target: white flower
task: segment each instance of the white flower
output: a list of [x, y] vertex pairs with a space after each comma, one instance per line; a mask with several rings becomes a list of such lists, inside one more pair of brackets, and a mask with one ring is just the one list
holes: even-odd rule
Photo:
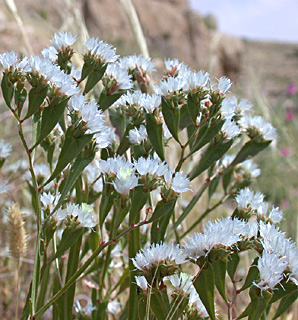
[[120, 302], [116, 301], [111, 301], [113, 302], [109, 302], [107, 308], [107, 312], [111, 314], [116, 315], [121, 311], [121, 306]]
[[108, 160], [100, 160], [97, 162], [96, 162], [98, 167], [100, 171], [101, 172], [106, 174], [111, 175], [111, 174], [116, 175], [119, 169], [120, 170], [121, 168], [125, 169], [129, 169], [133, 170], [133, 165], [129, 162], [127, 161], [123, 158], [118, 155], [111, 158], [106, 159]]
[[141, 289], [145, 291], [149, 286], [149, 285], [145, 277], [143, 276], [135, 276], [136, 283]]
[[4, 143], [6, 142], [4, 140], [0, 140], [0, 158], [4, 158], [4, 159], [8, 157], [11, 153], [12, 149], [12, 145], [8, 143]]
[[161, 96], [158, 95], [154, 93], [152, 95], [146, 94], [143, 98], [142, 104], [145, 109], [147, 113], [153, 113], [154, 110], [160, 106], [161, 102]]
[[242, 210], [243, 209], [254, 210], [258, 210], [261, 205], [262, 205], [264, 199], [264, 195], [258, 191], [259, 192], [254, 193], [253, 191], [246, 187], [246, 188], [240, 190], [239, 195], [236, 196], [235, 199], [236, 200], [238, 209]]
[[146, 58], [142, 55], [141, 54], [139, 55], [133, 55], [124, 57], [119, 59], [119, 61], [122, 67], [128, 70], [132, 70], [136, 68], [140, 68], [143, 72], [151, 72], [155, 70], [155, 63], [151, 61], [151, 58]]
[[192, 291], [194, 292], [191, 292], [189, 302], [192, 306], [193, 307], [198, 310], [198, 316], [199, 316], [203, 318], [209, 318], [209, 315], [199, 296], [196, 291]]
[[6, 52], [2, 54], [0, 54], [0, 62], [5, 70], [9, 70], [11, 66], [12, 67], [15, 67], [18, 61], [18, 55], [13, 51], [9, 52], [11, 53]]
[[257, 266], [260, 272], [260, 282], [254, 282], [254, 284], [262, 290], [273, 289], [283, 278], [283, 273], [287, 266], [286, 257], [279, 257], [279, 255], [274, 253], [270, 253], [264, 250], [262, 256], [258, 260], [258, 264]]
[[116, 141], [115, 133], [113, 128], [107, 126], [103, 126], [100, 132], [95, 134], [94, 137], [96, 140], [97, 146], [100, 148], [106, 148], [112, 145], [114, 141]]
[[147, 158], [141, 157], [136, 160], [134, 160], [134, 166], [140, 175], [154, 174], [157, 170], [159, 166], [159, 162], [158, 159], [154, 159], [150, 156]]
[[188, 274], [184, 273], [181, 272], [180, 275], [176, 274], [166, 277], [166, 279], [168, 279], [177, 291], [182, 291], [185, 295], [189, 295], [193, 292], [196, 292], [192, 282], [192, 276]]
[[131, 81], [131, 77], [124, 68], [121, 67], [120, 63], [116, 62], [116, 63], [109, 64], [105, 72], [105, 77], [114, 79], [117, 83], [117, 90], [127, 90], [132, 88], [133, 86], [133, 82]]
[[[97, 178], [99, 177], [99, 173], [98, 168], [94, 165], [93, 164], [89, 164], [85, 169], [84, 172], [85, 173], [89, 184], [92, 184], [92, 187], [95, 192], [102, 192], [103, 188], [103, 183], [101, 178]], [[94, 182], [95, 181], [97, 182]]]
[[228, 217], [223, 219], [214, 222], [208, 221], [203, 228], [203, 233], [194, 233], [193, 237], [188, 237], [188, 243], [184, 244], [184, 248], [188, 257], [194, 260], [196, 260], [202, 256], [204, 256], [216, 245], [221, 245], [228, 248], [232, 246], [245, 238], [250, 238], [256, 235], [258, 230], [255, 224], [250, 223], [237, 219], [232, 219]]
[[232, 83], [230, 79], [226, 77], [220, 77], [222, 78], [218, 79], [217, 87], [220, 93], [226, 93], [229, 89], [231, 87]]
[[52, 195], [49, 191], [48, 193], [43, 192], [41, 195], [40, 199], [44, 206], [44, 207], [48, 207], [51, 212], [57, 204], [60, 196], [60, 194], [59, 192], [56, 196]]
[[278, 138], [277, 133], [275, 128], [261, 116], [253, 116], [245, 114], [240, 120], [240, 125], [246, 130], [253, 129], [257, 130], [260, 134], [262, 134], [264, 139], [267, 140], [273, 140]]
[[58, 57], [58, 53], [56, 49], [54, 48], [56, 47], [50, 46], [48, 48], [44, 48], [41, 52], [42, 56], [46, 59], [53, 61], [56, 61]]
[[188, 89], [188, 87], [184, 79], [183, 78], [173, 77], [168, 77], [160, 82], [158, 85], [154, 85], [154, 89], [155, 93], [160, 95], [163, 96], [168, 96], [174, 93], [174, 92], [186, 90]]
[[258, 167], [253, 161], [249, 159], [250, 160], [246, 160], [239, 164], [240, 167], [244, 169], [245, 173], [249, 174], [250, 176], [254, 178], [258, 177], [261, 173], [261, 171]]
[[187, 175], [182, 176], [182, 172], [176, 172], [174, 177], [173, 177], [171, 185], [171, 189], [178, 193], [186, 192], [191, 189], [188, 188], [190, 184], [190, 180], [187, 176]]
[[176, 76], [180, 78], [184, 78], [188, 76], [191, 71], [191, 69], [183, 62], [179, 62], [178, 59], [168, 59], [164, 61], [166, 69], [170, 74], [172, 77]]
[[142, 106], [143, 100], [146, 95], [139, 90], [137, 90], [133, 92], [128, 92], [123, 95], [115, 102], [113, 106], [117, 106], [121, 105], [124, 106], [129, 105]]
[[272, 223], [280, 223], [283, 219], [283, 214], [281, 210], [279, 209], [281, 208], [276, 207], [274, 208], [272, 208], [271, 212], [270, 210], [269, 218]]
[[195, 89], [206, 86], [206, 85], [209, 80], [209, 74], [208, 72], [204, 73], [202, 70], [196, 73], [190, 73], [187, 79], [187, 82], [190, 89]]
[[138, 184], [138, 178], [134, 173], [132, 169], [128, 168], [120, 168], [117, 172], [117, 176], [115, 180], [112, 183], [116, 191], [121, 194], [127, 195], [131, 189], [135, 188]]
[[81, 77], [81, 73], [83, 71], [79, 68], [77, 68], [73, 65], [72, 65], [70, 74], [74, 79], [78, 81]]
[[224, 156], [221, 161], [222, 166], [225, 168], [226, 168], [232, 163], [236, 156], [235, 154], [231, 155], [224, 155]]
[[85, 307], [82, 307], [79, 301], [80, 300], [76, 300], [74, 305], [74, 309], [76, 313], [82, 312], [86, 315], [91, 315], [93, 310], [97, 310], [95, 309], [97, 308], [90, 303], [87, 303]]
[[224, 118], [231, 118], [235, 115], [235, 111], [237, 107], [237, 98], [235, 97], [229, 98], [231, 97], [224, 98], [220, 110]]
[[116, 61], [119, 57], [120, 56], [116, 54], [116, 50], [113, 46], [102, 41], [99, 41], [98, 38], [91, 38], [86, 42], [86, 46], [90, 53], [90, 54], [95, 55], [104, 63], [111, 63]]
[[50, 41], [56, 50], [60, 50], [66, 47], [73, 45], [75, 41], [76, 41], [78, 37], [77, 35], [74, 36], [70, 33], [72, 32], [61, 32], [57, 35], [58, 34], [54, 34], [54, 36], [52, 40], [50, 40]]
[[222, 132], [224, 132], [226, 141], [227, 140], [230, 140], [234, 138], [240, 134], [241, 133], [240, 129], [235, 122], [230, 119], [226, 119], [226, 120], [223, 125], [221, 129]]
[[155, 244], [153, 243], [150, 247], [143, 249], [137, 253], [136, 257], [132, 259], [132, 261], [135, 267], [140, 270], [143, 271], [149, 270], [162, 264], [174, 264], [178, 265], [184, 263], [186, 260], [186, 256], [183, 250], [176, 246], [172, 242], [169, 246], [165, 243]]
[[250, 102], [246, 99], [241, 99], [239, 103], [236, 108], [235, 112], [239, 114], [243, 114], [249, 110], [253, 107], [253, 105], [249, 103]]
[[147, 139], [147, 131], [144, 125], [142, 125], [138, 128], [140, 129], [136, 128], [129, 130], [129, 133], [128, 138], [130, 143], [133, 144], [142, 144], [140, 143]]

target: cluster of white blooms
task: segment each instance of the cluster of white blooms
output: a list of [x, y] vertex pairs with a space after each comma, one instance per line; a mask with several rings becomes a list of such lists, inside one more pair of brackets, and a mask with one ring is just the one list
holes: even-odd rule
[[217, 84], [217, 88], [219, 91], [219, 92], [223, 94], [227, 92], [230, 88], [232, 84], [231, 80], [228, 78], [224, 76], [219, 79], [218, 80]]
[[[276, 254], [282, 261], [286, 263], [286, 266], [290, 272], [290, 279], [298, 285], [298, 249], [293, 241], [285, 236], [285, 233], [281, 232], [275, 225], [269, 223], [265, 223], [260, 220], [260, 232], [261, 242], [264, 248], [263, 255], [265, 251], [266, 252], [272, 254]], [[270, 278], [268, 275], [268, 279], [261, 279], [265, 281], [270, 282]]]
[[176, 77], [167, 77], [167, 78], [161, 81], [158, 85], [154, 85], [153, 87], [156, 94], [167, 97], [175, 93], [176, 92], [184, 91], [188, 89], [188, 86], [185, 79], [184, 78]]
[[236, 244], [239, 241], [241, 241], [246, 238], [250, 239], [251, 238], [257, 236], [258, 226], [257, 222], [246, 222], [242, 220], [236, 219], [232, 219], [228, 217], [214, 222], [208, 221], [203, 228], [203, 233], [196, 233], [192, 236], [188, 238], [188, 242], [184, 244], [184, 249], [188, 257], [196, 261], [199, 258], [208, 254], [213, 247], [218, 245], [229, 248]]
[[153, 158], [150, 156], [147, 158], [141, 157], [131, 163], [127, 161], [119, 156], [98, 161], [98, 167], [101, 172], [110, 176], [115, 176], [116, 178], [112, 183], [116, 190], [118, 192], [122, 194], [128, 194], [129, 191], [138, 185], [138, 177], [135, 172], [142, 176], [150, 175], [158, 178], [163, 177], [167, 186], [176, 192], [179, 193], [185, 192], [189, 190], [190, 181], [188, 177], [180, 172], [173, 173], [166, 162], [161, 162], [157, 156]]
[[65, 210], [60, 208], [54, 213], [53, 217], [57, 219], [59, 221], [63, 220], [68, 216], [78, 217], [77, 218], [77, 220], [83, 228], [84, 227], [92, 228], [97, 225], [92, 214], [93, 210], [91, 206], [85, 203], [80, 204], [82, 205], [67, 203]]
[[116, 49], [111, 45], [99, 40], [98, 38], [91, 38], [86, 42], [86, 46], [89, 54], [94, 56], [98, 59], [100, 59], [102, 63], [111, 63], [117, 61], [117, 60], [120, 56], [116, 54]]
[[12, 145], [8, 143], [7, 142], [6, 144], [4, 140], [0, 140], [0, 159], [3, 158], [5, 159], [6, 158], [11, 154], [12, 149]]
[[68, 96], [71, 96], [79, 93], [80, 89], [75, 82], [71, 76], [67, 74], [63, 71], [56, 65], [50, 60], [37, 55], [38, 56], [30, 56], [28, 63], [26, 67], [26, 71], [42, 76], [49, 84], [58, 88], [60, 92]]
[[146, 72], [150, 72], [155, 71], [155, 63], [151, 61], [151, 58], [146, 58], [142, 55], [141, 54], [139, 55], [133, 55], [124, 57], [119, 59], [121, 66], [127, 70], [131, 71], [135, 69], [136, 68], [141, 69], [141, 71]]
[[243, 114], [245, 115], [240, 119], [240, 124], [242, 128], [246, 130], [246, 132], [249, 132], [249, 130], [257, 130], [259, 134], [261, 134], [265, 140], [273, 140], [277, 139], [277, 132], [275, 128], [261, 116], [252, 116], [247, 114]]
[[108, 64], [107, 68], [105, 72], [104, 78], [107, 78], [116, 82], [117, 83], [113, 85], [114, 90], [113, 92], [117, 91], [118, 90], [128, 90], [132, 88], [133, 88], [133, 83], [131, 79], [131, 76], [127, 73], [126, 69], [122, 68], [119, 62], [115, 62], [115, 63]]
[[26, 70], [28, 61], [28, 59], [26, 56], [25, 58], [21, 60], [19, 59], [17, 54], [13, 51], [9, 52], [6, 52], [2, 54], [0, 54], [0, 62], [2, 65], [5, 71], [9, 71], [10, 69], [15, 70], [23, 71]]
[[47, 193], [43, 192], [40, 197], [41, 203], [42, 201], [43, 206], [51, 211], [52, 211], [57, 204], [60, 197], [60, 193], [59, 193], [56, 195], [55, 196], [53, 195], [49, 192]]
[[205, 87], [210, 80], [208, 72], [204, 73], [201, 69], [199, 72], [195, 73], [190, 73], [187, 78], [187, 83], [189, 88], [192, 89], [197, 89], [201, 87]]
[[231, 117], [232, 117], [236, 114], [239, 115], [243, 115], [252, 108], [252, 104], [249, 104], [248, 100], [244, 99], [240, 100], [239, 104], [238, 101], [236, 97], [235, 96], [233, 97], [227, 97], [223, 100], [221, 108], [221, 112], [226, 118]]
[[147, 140], [147, 131], [144, 125], [142, 125], [138, 128], [140, 129], [136, 128], [129, 130], [129, 133], [128, 138], [130, 143], [133, 144], [140, 144], [145, 140]]
[[170, 76], [175, 77], [182, 78], [186, 78], [184, 77], [188, 76], [191, 71], [191, 69], [183, 62], [179, 62], [179, 60], [177, 59], [168, 59], [164, 61], [164, 62], [166, 69]]
[[49, 47], [45, 48], [41, 51], [41, 53], [44, 58], [52, 61], [56, 61], [58, 56], [56, 55], [58, 55], [58, 51], [52, 46], [47, 46]]
[[246, 187], [246, 188], [240, 190], [239, 194], [235, 197], [236, 203], [237, 201], [237, 206], [239, 210], [257, 210], [262, 206], [264, 198], [264, 195], [260, 192], [259, 191], [255, 193], [253, 191]]
[[55, 34], [52, 40], [50, 41], [55, 49], [57, 50], [61, 50], [74, 44], [78, 37], [77, 35], [74, 36], [70, 33], [72, 32], [60, 32], [59, 34]]
[[241, 133], [240, 129], [237, 125], [232, 119], [228, 118], [224, 123], [221, 129], [221, 130], [224, 134], [226, 140], [230, 140], [236, 137]]
[[152, 244], [150, 247], [140, 250], [132, 261], [134, 265], [138, 270], [145, 271], [151, 270], [153, 268], [166, 264], [166, 265], [171, 264], [178, 265], [182, 264], [186, 262], [186, 256], [183, 250], [177, 245], [176, 247], [172, 242], [169, 246], [165, 243], [161, 243], [159, 244]]

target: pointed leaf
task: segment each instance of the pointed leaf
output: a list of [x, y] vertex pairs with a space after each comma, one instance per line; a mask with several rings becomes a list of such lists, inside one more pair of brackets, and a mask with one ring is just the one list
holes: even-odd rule
[[197, 123], [191, 119], [193, 118], [191, 118], [186, 104], [182, 106], [180, 110], [180, 116], [179, 129], [181, 129], [181, 130], [191, 125], [193, 126], [193, 125]]
[[39, 85], [37, 88], [32, 88], [29, 93], [29, 96], [28, 109], [27, 113], [23, 120], [27, 119], [32, 115], [37, 112], [40, 107], [42, 104], [47, 94], [48, 89], [48, 85], [44, 86]]
[[164, 200], [160, 200], [156, 206], [156, 207], [152, 216], [149, 221], [149, 222], [153, 222], [156, 221], [171, 211], [175, 205], [177, 198], [173, 198], [166, 202]]
[[193, 283], [196, 290], [199, 295], [201, 300], [205, 307], [211, 319], [212, 320], [216, 320], [214, 302], [214, 292], [215, 282], [213, 269], [211, 264], [208, 264], [206, 268], [201, 269], [200, 273]]
[[235, 166], [235, 165], [244, 161], [249, 158], [253, 157], [254, 156], [266, 148], [271, 142], [272, 141], [265, 141], [257, 142], [259, 141], [250, 140], [244, 145], [238, 153], [236, 157], [231, 164], [231, 166]]
[[199, 115], [200, 109], [200, 104], [197, 104], [194, 102], [192, 93], [191, 92], [188, 94], [187, 101], [187, 105], [186, 105], [189, 116], [193, 123], [194, 124], [196, 124], [197, 120], [197, 116]]
[[217, 288], [218, 291], [226, 303], [227, 302], [228, 302], [226, 295], [225, 288], [226, 288], [225, 283], [225, 279], [227, 267], [227, 261], [225, 260], [216, 260], [212, 265], [214, 272], [215, 280], [215, 284]]
[[91, 140], [93, 136], [92, 134], [84, 134], [78, 137], [73, 136], [74, 130], [73, 126], [70, 126], [66, 132], [65, 136], [65, 140], [62, 147], [58, 160], [57, 164], [52, 174], [44, 184], [45, 185], [47, 184], [57, 177], [68, 164], [74, 159]]
[[178, 136], [179, 123], [180, 117], [180, 113], [178, 108], [176, 108], [170, 107], [168, 101], [165, 100], [165, 98], [162, 98], [162, 112], [167, 126], [172, 135], [177, 142], [180, 143]]
[[69, 96], [68, 98], [64, 98], [58, 105], [54, 106], [49, 106], [44, 108], [42, 114], [41, 126], [39, 135], [36, 142], [31, 149], [33, 149], [50, 133], [59, 121], [61, 117], [62, 116], [66, 106], [69, 99]]
[[[89, 69], [85, 69], [86, 71], [85, 71], [87, 74], [87, 70], [88, 70], [89, 74], [84, 91], [84, 95], [88, 93], [101, 79], [102, 78], [107, 67], [107, 64], [96, 67], [94, 67], [90, 73], [89, 70]], [[83, 79], [83, 75], [82, 73], [82, 77]], [[85, 74], [84, 75], [85, 77]]]
[[15, 88], [13, 83], [9, 80], [10, 72], [3, 72], [3, 76], [1, 84], [1, 86], [3, 97], [8, 107], [11, 108], [11, 103], [13, 96]]
[[149, 194], [148, 192], [144, 192], [143, 187], [144, 186], [138, 186], [133, 189], [132, 201], [130, 213], [131, 217], [131, 222], [134, 223], [135, 223], [135, 219], [137, 215], [147, 202]]
[[154, 288], [152, 291], [150, 307], [153, 312], [155, 316], [158, 320], [165, 320], [170, 310], [167, 307], [167, 306], [164, 301], [159, 289]]
[[218, 186], [220, 178], [220, 177], [218, 174], [216, 177], [212, 179], [209, 185], [208, 193], [209, 201], [212, 197], [212, 196], [216, 190]]
[[107, 109], [121, 97], [125, 92], [126, 91], [120, 91], [122, 92], [111, 94], [113, 95], [106, 95], [103, 93], [101, 94], [99, 99], [98, 104], [101, 110], [104, 111]]
[[235, 252], [228, 256], [227, 265], [227, 271], [232, 281], [233, 279], [234, 281], [234, 275], [235, 273], [240, 260], [238, 252]]
[[149, 113], [147, 114], [146, 115], [146, 128], [149, 139], [154, 149], [161, 160], [164, 161], [165, 159], [164, 154], [163, 133], [162, 123], [158, 122], [157, 121], [153, 114]]
[[277, 289], [273, 291], [273, 296], [271, 300], [270, 299], [270, 304], [271, 304], [284, 297], [296, 291], [297, 291], [298, 288], [296, 284], [292, 282], [288, 281], [290, 282], [281, 283], [283, 284], [281, 286], [280, 284], [274, 288]]
[[136, 127], [134, 125], [129, 123], [126, 128], [126, 129], [122, 138], [119, 146], [116, 152], [119, 155], [121, 155], [125, 153], [130, 146], [130, 143], [128, 138], [129, 134], [129, 131]]
[[226, 153], [232, 145], [233, 144], [233, 140], [231, 140], [224, 143], [222, 143], [218, 145], [213, 142], [210, 144], [203, 154], [200, 160], [198, 165], [192, 172], [190, 176], [190, 180], [192, 180], [198, 176], [210, 167]]
[[282, 314], [286, 312], [293, 303], [297, 300], [298, 296], [298, 291], [296, 290], [290, 294], [284, 297], [283, 297], [275, 314], [273, 318], [273, 320], [278, 319]]
[[240, 292], [250, 287], [253, 283], [253, 281], [254, 281], [258, 278], [259, 274], [259, 270], [257, 266], [258, 260], [259, 257], [256, 257], [252, 263], [252, 264], [249, 270], [244, 284], [240, 290]]

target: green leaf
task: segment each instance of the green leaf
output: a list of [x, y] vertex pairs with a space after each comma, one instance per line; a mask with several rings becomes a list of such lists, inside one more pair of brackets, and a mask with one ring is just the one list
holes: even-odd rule
[[83, 66], [82, 68], [82, 72], [80, 82], [82, 82], [87, 76], [91, 74], [91, 73], [94, 69], [95, 65], [95, 61], [90, 59], [88, 60], [90, 61], [85, 61]]
[[101, 110], [104, 111], [107, 109], [122, 96], [125, 92], [126, 91], [123, 91], [109, 95], [106, 95], [102, 92], [99, 99], [98, 104]]
[[129, 131], [136, 127], [134, 125], [129, 123], [126, 128], [125, 132], [122, 138], [118, 148], [116, 152], [119, 155], [121, 155], [125, 153], [130, 146], [130, 143], [128, 138], [129, 134]]
[[115, 126], [116, 130], [116, 134], [119, 136], [120, 140], [121, 140], [124, 134], [126, 126], [126, 119], [124, 114], [117, 109], [115, 108], [110, 108], [108, 109], [110, 120], [114, 128]]
[[215, 281], [213, 269], [211, 264], [206, 265], [208, 266], [202, 268], [198, 276], [194, 281], [193, 283], [196, 290], [199, 295], [201, 300], [205, 307], [211, 319], [212, 320], [216, 320], [214, 304], [214, 293]]
[[217, 188], [219, 183], [220, 177], [218, 174], [216, 177], [212, 179], [209, 185], [208, 194], [209, 200], [209, 202], [212, 197], [212, 196], [216, 190]]
[[59, 121], [61, 117], [62, 116], [66, 106], [69, 99], [69, 97], [65, 98], [61, 101], [61, 102], [54, 106], [49, 106], [44, 108], [42, 113], [41, 120], [41, 125], [39, 135], [36, 142], [31, 149], [33, 149], [50, 133]]
[[202, 125], [197, 134], [197, 137], [191, 148], [190, 154], [186, 156], [189, 157], [208, 143], [217, 135], [221, 128], [225, 120], [215, 120], [217, 121], [213, 124], [211, 124], [210, 120], [209, 122]]
[[178, 143], [180, 143], [178, 135], [179, 124], [180, 116], [179, 108], [170, 107], [168, 102], [163, 96], [162, 101], [162, 113], [164, 117], [166, 125], [174, 138]]
[[196, 124], [196, 122], [193, 122], [192, 118], [191, 118], [186, 104], [185, 104], [181, 107], [180, 112], [180, 118], [179, 127], [181, 130], [191, 125], [191, 126], [195, 126], [193, 125]]
[[20, 319], [21, 320], [27, 320], [29, 318], [30, 312], [30, 300], [32, 288], [32, 283], [31, 281], [30, 286], [27, 296], [24, 308], [23, 309]]
[[146, 117], [146, 128], [149, 139], [154, 149], [161, 160], [164, 161], [165, 159], [164, 154], [163, 133], [162, 123], [157, 121], [153, 114], [149, 113], [147, 113], [145, 117]]
[[8, 107], [11, 109], [11, 103], [13, 96], [15, 88], [13, 83], [9, 80], [10, 72], [3, 72], [3, 76], [1, 84], [1, 86], [3, 97]]
[[104, 222], [114, 203], [115, 198], [116, 200], [117, 195], [114, 191], [114, 189], [110, 187], [111, 186], [103, 182], [103, 189], [102, 194], [99, 211], [99, 222], [101, 229], [102, 227]]
[[144, 206], [146, 203], [148, 199], [149, 194], [148, 192], [144, 192], [143, 187], [144, 186], [138, 186], [133, 189], [132, 199], [131, 210], [130, 208], [131, 223], [135, 223], [135, 219], [140, 211]]
[[290, 294], [284, 297], [283, 297], [275, 314], [273, 318], [273, 320], [277, 319], [284, 313], [288, 310], [291, 305], [295, 302], [298, 297], [298, 291], [296, 290]]
[[193, 124], [196, 124], [197, 120], [197, 116], [199, 115], [200, 108], [200, 104], [195, 104], [192, 93], [190, 92], [188, 95], [187, 99], [187, 103], [186, 107], [190, 118], [192, 120]]
[[244, 284], [240, 290], [240, 292], [243, 291], [248, 288], [252, 286], [253, 282], [253, 281], [257, 280], [257, 279], [259, 275], [259, 270], [257, 266], [259, 257], [256, 257], [252, 263], [247, 275], [246, 279]]
[[215, 284], [217, 288], [218, 291], [226, 303], [227, 302], [228, 302], [226, 295], [225, 288], [226, 288], [225, 283], [225, 279], [227, 267], [227, 261], [225, 260], [216, 260], [212, 265], [214, 272], [215, 280]]
[[87, 165], [91, 163], [95, 156], [95, 151], [93, 148], [90, 150], [85, 150], [80, 153], [75, 160], [74, 164], [72, 166], [69, 174], [67, 178], [62, 192], [58, 202], [54, 209], [52, 213], [56, 211], [60, 206], [80, 175], [83, 171]]
[[163, 297], [160, 292], [159, 288], [154, 288], [152, 291], [150, 307], [153, 312], [155, 316], [158, 320], [165, 320], [170, 310], [168, 309], [166, 304], [164, 301]]
[[235, 252], [228, 256], [227, 265], [227, 271], [232, 281], [233, 279], [234, 281], [234, 275], [238, 266], [240, 260], [238, 252]]
[[[105, 64], [98, 67], [93, 67], [91, 70], [86, 68], [84, 73], [84, 77], [88, 70], [89, 75], [87, 80], [86, 85], [84, 89], [84, 95], [88, 93], [101, 79], [102, 78], [107, 67], [107, 64]], [[82, 73], [82, 77], [83, 79], [83, 75]], [[85, 62], [84, 66], [86, 64]]]
[[244, 145], [238, 153], [236, 157], [231, 164], [231, 166], [234, 166], [244, 161], [249, 158], [253, 157], [254, 156], [266, 148], [271, 142], [272, 141], [263, 141], [259, 142], [254, 140], [250, 140]]
[[173, 198], [166, 202], [164, 200], [160, 200], [157, 204], [153, 214], [148, 223], [156, 221], [168, 213], [174, 208], [177, 198]]
[[42, 104], [47, 94], [48, 89], [48, 85], [44, 86], [40, 85], [36, 88], [32, 88], [29, 93], [29, 96], [28, 109], [27, 113], [23, 120], [25, 120], [29, 118], [29, 117], [37, 112]]
[[213, 142], [210, 144], [203, 154], [200, 160], [198, 165], [192, 172], [190, 176], [190, 180], [192, 180], [198, 176], [210, 167], [226, 153], [232, 145], [233, 144], [233, 140], [231, 140], [224, 143], [222, 143], [218, 145]]
[[58, 246], [56, 253], [50, 258], [49, 262], [50, 262], [62, 256], [65, 252], [67, 250], [76, 243], [76, 240], [79, 239], [83, 232], [83, 228], [68, 228], [64, 229], [61, 240]]
[[260, 320], [272, 296], [273, 295], [269, 292], [264, 290], [262, 291], [258, 288], [254, 286], [252, 286], [249, 293], [251, 300], [250, 304], [247, 307], [244, 311], [237, 319], [237, 320], [243, 318], [247, 316], [249, 320]]
[[59, 156], [57, 164], [53, 172], [46, 182], [45, 182], [43, 186], [44, 186], [50, 182], [57, 177], [68, 164], [74, 159], [75, 159], [82, 150], [91, 140], [93, 136], [92, 134], [84, 134], [78, 137], [74, 137], [74, 130], [75, 130], [73, 126], [70, 126], [67, 130], [65, 134], [65, 139]]
[[288, 281], [290, 282], [284, 282], [275, 287], [276, 290], [273, 291], [273, 295], [271, 301], [270, 299], [270, 304], [271, 304], [284, 297], [296, 291], [297, 291], [298, 288], [296, 284], [292, 282]]
[[224, 191], [227, 192], [227, 189], [231, 180], [233, 171], [232, 168], [229, 168], [223, 171], [222, 179], [222, 183]]

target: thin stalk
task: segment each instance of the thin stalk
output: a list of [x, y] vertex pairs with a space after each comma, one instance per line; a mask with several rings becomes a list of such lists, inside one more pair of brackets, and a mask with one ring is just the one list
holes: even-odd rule
[[208, 186], [210, 182], [211, 181], [208, 181], [204, 183], [188, 205], [185, 209], [182, 214], [174, 224], [171, 229], [167, 237], [168, 239], [170, 236], [175, 230], [187, 216], [191, 211], [199, 200], [204, 192]]
[[19, 302], [19, 298], [20, 282], [19, 284], [20, 276], [20, 266], [21, 266], [20, 262], [20, 258], [18, 258], [17, 262], [16, 279], [16, 302], [15, 315], [15, 319], [18, 320], [18, 312]]
[[33, 319], [42, 314], [65, 293], [68, 289], [80, 276], [91, 264], [101, 251], [105, 248], [113, 244], [117, 243], [118, 239], [130, 232], [130, 231], [143, 225], [148, 223], [149, 222], [145, 220], [134, 226], [131, 226], [118, 235], [113, 239], [107, 242], [102, 242], [89, 258], [86, 261], [72, 276], [67, 282], [51, 299], [32, 316]]
[[214, 210], [220, 205], [224, 203], [224, 202], [230, 197], [226, 195], [222, 197], [216, 204], [211, 207], [207, 208], [203, 214], [192, 224], [190, 228], [186, 229], [188, 230], [184, 232], [181, 237], [182, 238], [184, 237], [198, 225], [208, 214]]
[[159, 265], [160, 264], [158, 264], [155, 271], [151, 284], [151, 285], [148, 292], [148, 297], [146, 303], [146, 313], [145, 320], [150, 320], [150, 308], [151, 298], [153, 283], [156, 276]]

